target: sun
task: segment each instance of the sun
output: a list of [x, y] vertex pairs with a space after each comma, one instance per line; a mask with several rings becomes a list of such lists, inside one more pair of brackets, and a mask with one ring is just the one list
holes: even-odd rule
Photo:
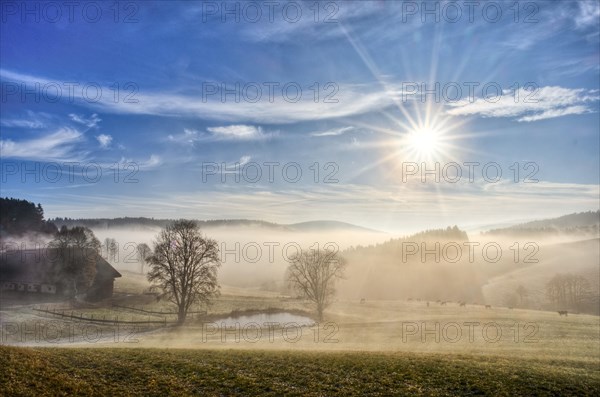
[[443, 149], [444, 134], [442, 130], [429, 127], [423, 127], [414, 129], [405, 134], [404, 138], [402, 141], [403, 151], [415, 160], [424, 161], [431, 160], [440, 155]]
[[438, 150], [440, 141], [439, 137], [440, 135], [439, 131], [427, 128], [416, 130], [410, 132], [408, 136], [408, 144], [411, 149], [423, 155], [429, 155], [433, 154]]

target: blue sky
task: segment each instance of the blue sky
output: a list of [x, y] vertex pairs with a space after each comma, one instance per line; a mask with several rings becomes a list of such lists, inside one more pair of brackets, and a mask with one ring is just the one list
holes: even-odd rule
[[[2, 194], [43, 203], [47, 216], [90, 217], [143, 216], [204, 219], [247, 218], [287, 223], [331, 218], [389, 231], [416, 230], [450, 224], [473, 226], [598, 209], [599, 192], [600, 2], [498, 2], [470, 10], [465, 2], [399, 2], [383, 1], [280, 2], [275, 6], [257, 2], [145, 1], [119, 4], [90, 2], [68, 9], [67, 2], [31, 3], [3, 2], [0, 44]], [[456, 182], [419, 179], [423, 164], [433, 170], [437, 162], [441, 170], [450, 163], [460, 164], [463, 175]], [[479, 163], [470, 181], [465, 163]], [[417, 175], [408, 175], [411, 162], [420, 166]], [[483, 165], [493, 163], [492, 174], [482, 175]], [[221, 96], [223, 87], [239, 94]], [[533, 172], [534, 184], [522, 180]], [[520, 171], [515, 183], [515, 162]], [[434, 90], [424, 97], [422, 89]], [[503, 176], [492, 175], [498, 167]]]

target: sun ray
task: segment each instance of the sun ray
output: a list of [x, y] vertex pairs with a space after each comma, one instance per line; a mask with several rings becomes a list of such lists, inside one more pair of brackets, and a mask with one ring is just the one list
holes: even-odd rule
[[382, 78], [383, 75], [368, 53], [364, 47], [353, 38], [343, 24], [340, 23], [340, 28], [350, 44], [375, 78], [381, 85], [384, 89], [384, 91], [395, 104], [405, 117], [411, 124], [415, 124], [414, 120], [403, 104], [392, 93], [394, 92], [394, 88]]

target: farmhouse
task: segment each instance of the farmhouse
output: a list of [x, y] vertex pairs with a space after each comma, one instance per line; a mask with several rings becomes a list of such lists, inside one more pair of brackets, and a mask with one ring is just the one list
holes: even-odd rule
[[[44, 249], [20, 250], [5, 251], [0, 253], [0, 291], [12, 291], [30, 294], [50, 294], [69, 295], [74, 292], [60, 271], [66, 267], [57, 249], [46, 248]], [[96, 272], [91, 286], [84, 291], [78, 289], [76, 293], [85, 293], [88, 300], [99, 300], [111, 297], [113, 293], [114, 279], [122, 275], [97, 253], [92, 250], [79, 250], [75, 249], [68, 251], [73, 264], [89, 260], [95, 262]]]

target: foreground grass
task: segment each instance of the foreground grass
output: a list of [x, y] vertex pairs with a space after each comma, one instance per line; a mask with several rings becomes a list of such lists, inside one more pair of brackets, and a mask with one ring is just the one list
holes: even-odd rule
[[491, 395], [495, 396], [540, 395], [598, 395], [600, 384], [598, 363], [563, 360], [531, 360], [461, 355], [356, 352], [352, 353], [268, 351], [127, 349], [23, 348], [0, 346], [0, 394], [7, 395], [192, 395], [303, 395]]

